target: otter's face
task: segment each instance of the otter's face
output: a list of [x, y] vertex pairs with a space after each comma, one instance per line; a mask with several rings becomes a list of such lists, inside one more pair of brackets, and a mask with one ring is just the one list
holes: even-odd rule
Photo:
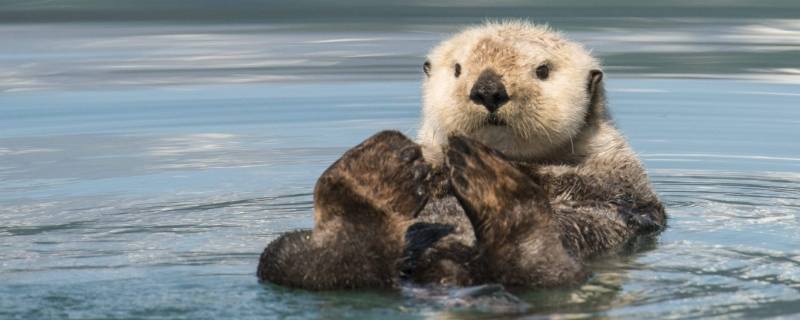
[[565, 41], [552, 32], [529, 25], [490, 25], [468, 30], [444, 42], [432, 51], [423, 67], [426, 75], [423, 87], [424, 116], [420, 137], [422, 143], [443, 145], [449, 135], [459, 134], [474, 138], [515, 158], [529, 159], [547, 155], [551, 151], [568, 143], [581, 130], [586, 121], [593, 85], [597, 85], [601, 74], [597, 69], [599, 64], [579, 45]]

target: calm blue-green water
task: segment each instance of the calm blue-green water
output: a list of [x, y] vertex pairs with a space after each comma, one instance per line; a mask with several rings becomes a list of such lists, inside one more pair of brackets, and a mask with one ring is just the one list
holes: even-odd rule
[[[457, 15], [436, 18], [417, 7], [370, 19], [340, 8], [343, 18], [306, 20], [285, 3], [286, 16], [263, 18], [244, 10], [230, 22], [219, 11], [207, 18], [194, 11], [171, 22], [154, 12], [155, 19], [127, 7], [111, 13], [96, 1], [75, 1], [63, 11], [39, 9], [46, 1], [10, 1], [0, 11], [0, 113], [0, 319], [143, 319], [326, 318], [601, 317], [617, 318], [800, 317], [800, 13], [792, 2], [773, 1], [755, 10], [735, 1], [705, 15], [690, 5], [675, 8], [645, 7], [618, 14], [614, 7], [596, 11], [581, 7], [583, 18], [570, 17], [571, 8], [538, 10], [506, 0], [502, 10], [548, 22], [588, 45], [605, 61], [610, 101], [615, 119], [642, 157], [671, 217], [669, 230], [637, 253], [611, 257], [595, 262], [593, 280], [579, 288], [524, 292], [480, 298], [461, 298], [458, 292], [408, 288], [399, 292], [314, 293], [258, 284], [254, 272], [262, 248], [283, 231], [312, 227], [311, 194], [316, 177], [345, 150], [380, 129], [398, 129], [413, 136], [419, 119], [419, 83], [422, 57], [431, 46], [466, 23], [480, 21], [480, 9], [457, 7]], [[78, 15], [81, 4], [113, 18]], [[430, 9], [441, 16], [446, 5], [441, 2]]]

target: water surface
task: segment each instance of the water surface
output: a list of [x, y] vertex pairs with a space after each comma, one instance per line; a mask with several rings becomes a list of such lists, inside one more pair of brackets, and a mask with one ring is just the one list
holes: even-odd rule
[[773, 16], [636, 18], [617, 17], [580, 19], [555, 15], [547, 21], [588, 46], [605, 62], [610, 103], [616, 121], [643, 159], [670, 215], [669, 228], [657, 240], [640, 244], [638, 250], [594, 262], [592, 280], [580, 288], [492, 294], [477, 298], [461, 297], [458, 292], [410, 289], [394, 292], [314, 293], [256, 283], [255, 270], [259, 253], [268, 242], [285, 231], [312, 227], [311, 194], [315, 178], [344, 151], [379, 130], [396, 129], [413, 136], [419, 121], [419, 83], [425, 51], [466, 23], [481, 20], [467, 15], [446, 19], [416, 19], [356, 22], [328, 21], [229, 22], [209, 21], [51, 21], [43, 14], [0, 24], [1, 43], [0, 66], [0, 318], [36, 319], [157, 318], [324, 318], [529, 317], [537, 316], [634, 318], [753, 317], [796, 317], [800, 312], [800, 199], [800, 68], [800, 19], [779, 14]]

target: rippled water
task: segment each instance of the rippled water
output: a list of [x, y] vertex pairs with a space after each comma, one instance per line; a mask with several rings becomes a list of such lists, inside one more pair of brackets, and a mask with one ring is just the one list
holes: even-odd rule
[[394, 128], [413, 136], [419, 119], [419, 82], [422, 56], [432, 45], [471, 19], [354, 23], [251, 23], [78, 22], [0, 24], [0, 137], [0, 318], [166, 318], [379, 317], [383, 318], [537, 316], [637, 318], [746, 317], [796, 317], [800, 312], [800, 148], [797, 143], [800, 134], [800, 20], [792, 18], [619, 18], [571, 19], [560, 17], [549, 21], [589, 47], [605, 61], [611, 106], [617, 122], [645, 162], [670, 215], [669, 230], [636, 250], [594, 262], [592, 280], [579, 288], [508, 293], [490, 288], [455, 290], [408, 288], [398, 292], [314, 293], [258, 284], [254, 272], [261, 249], [281, 232], [312, 226], [311, 193], [315, 178], [345, 150], [378, 130]]

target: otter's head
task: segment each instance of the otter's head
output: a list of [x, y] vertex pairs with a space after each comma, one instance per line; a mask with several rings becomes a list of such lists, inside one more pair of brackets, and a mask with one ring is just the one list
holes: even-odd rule
[[580, 44], [568, 41], [547, 28], [522, 22], [487, 23], [468, 29], [444, 41], [431, 51], [423, 67], [425, 74], [423, 89], [423, 119], [419, 134], [420, 143], [425, 147], [426, 157], [437, 162], [441, 157], [441, 150], [450, 135], [465, 135], [478, 140], [516, 159], [534, 159], [548, 156], [567, 145], [585, 128], [592, 112], [601, 112], [603, 100], [601, 83], [602, 75], [599, 64]]

